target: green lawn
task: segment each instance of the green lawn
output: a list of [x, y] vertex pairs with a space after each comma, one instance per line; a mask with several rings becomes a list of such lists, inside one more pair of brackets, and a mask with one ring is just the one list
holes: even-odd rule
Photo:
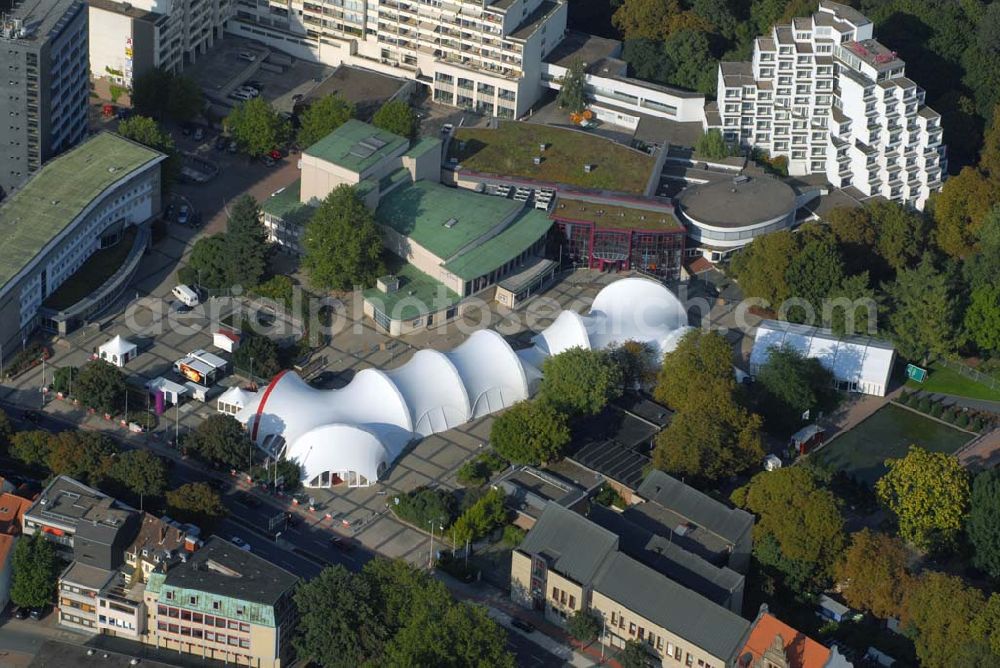
[[[449, 149], [449, 157], [457, 158], [464, 169], [484, 173], [520, 177], [597, 189], [602, 189], [632, 193], [643, 193], [654, 166], [654, 159], [648, 155], [587, 132], [558, 128], [531, 123], [503, 122], [498, 129], [458, 128]], [[584, 172], [584, 164], [594, 164], [593, 172]], [[537, 156], [544, 158], [540, 165], [534, 165], [532, 159]], [[541, 152], [539, 144], [546, 144], [546, 150]]]
[[75, 273], [64, 281], [62, 285], [45, 300], [44, 305], [49, 308], [60, 310], [70, 307], [97, 290], [122, 266], [132, 249], [137, 232], [135, 226], [130, 226], [125, 232], [122, 239], [114, 246], [94, 252]]
[[860, 481], [871, 485], [885, 472], [884, 459], [903, 457], [912, 443], [931, 451], [953, 453], [974, 437], [971, 435], [898, 406], [890, 404], [884, 407], [852, 429], [840, 435], [812, 456], [813, 462], [832, 470], [842, 470]]
[[995, 390], [942, 365], [932, 364], [925, 382], [918, 383], [909, 379], [906, 384], [907, 389], [922, 390], [928, 392], [947, 394], [982, 400], [1000, 401], [1000, 390]]

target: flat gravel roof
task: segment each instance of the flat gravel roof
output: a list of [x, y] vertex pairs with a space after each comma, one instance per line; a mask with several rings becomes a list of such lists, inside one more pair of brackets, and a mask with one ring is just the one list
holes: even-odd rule
[[775, 178], [767, 176], [752, 176], [741, 182], [731, 179], [687, 187], [674, 199], [682, 212], [693, 221], [717, 227], [742, 227], [768, 221], [792, 212], [795, 207], [795, 192], [791, 187]]
[[33, 260], [46, 245], [73, 222], [83, 209], [106, 190], [138, 168], [164, 157], [161, 153], [112, 133], [103, 132], [47, 163], [21, 188], [8, 197], [0, 206], [0, 276], [0, 286], [4, 285]]

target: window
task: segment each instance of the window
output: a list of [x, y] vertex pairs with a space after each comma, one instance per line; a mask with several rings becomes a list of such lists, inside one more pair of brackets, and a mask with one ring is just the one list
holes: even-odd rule
[[560, 591], [560, 604], [565, 605], [567, 601], [567, 593], [564, 591]]
[[643, 640], [645, 636], [645, 630], [642, 626], [638, 627], [638, 636], [639, 640]]
[[559, 598], [559, 590], [557, 587], [553, 587], [552, 590], [552, 598], [556, 601], [558, 602]]
[[201, 613], [192, 613], [192, 621], [196, 622], [197, 623], [202, 623], [203, 619], [203, 617]]
[[240, 623], [239, 628], [240, 632], [249, 632], [250, 629], [249, 624], [244, 623]]
[[204, 636], [205, 640], [214, 642], [215, 640], [215, 634], [212, 632], [205, 631]]
[[239, 642], [238, 638], [234, 636], [228, 636], [227, 639], [227, 644], [231, 646], [238, 646]]
[[165, 596], [166, 600], [171, 601], [175, 600], [174, 599], [174, 593], [171, 591], [167, 591], [166, 593], [165, 591]]
[[214, 610], [220, 610], [222, 604], [218, 601], [213, 601], [212, 605]]
[[656, 649], [660, 651], [664, 650], [663, 649], [663, 638], [658, 636], [656, 638]]
[[571, 609], [575, 609], [575, 597], [571, 594], [569, 597], [569, 606]]
[[611, 616], [611, 622], [612, 626], [616, 626], [617, 624], [617, 613], [612, 611]]
[[631, 635], [635, 635], [636, 633], [637, 627], [635, 623], [630, 623], [629, 626], [629, 634]]
[[686, 655], [685, 661], [685, 665], [688, 666], [692, 666], [693, 664], [693, 657], [689, 651]]
[[236, 609], [236, 614], [240, 616], [244, 615], [246, 609], [242, 606], [238, 606]]
[[674, 656], [675, 660], [680, 661], [682, 657], [682, 651], [680, 647], [679, 646], [674, 648]]
[[198, 600], [197, 596], [191, 596], [190, 595], [189, 600], [190, 605], [197, 605]]

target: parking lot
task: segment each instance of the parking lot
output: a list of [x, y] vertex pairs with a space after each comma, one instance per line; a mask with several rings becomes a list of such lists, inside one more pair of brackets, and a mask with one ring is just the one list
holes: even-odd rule
[[332, 73], [335, 68], [291, 58], [280, 52], [274, 52], [259, 43], [237, 37], [227, 35], [225, 39], [219, 42], [207, 53], [199, 57], [196, 63], [185, 70], [185, 74], [195, 80], [202, 88], [216, 115], [224, 116], [238, 100], [231, 98], [230, 94], [239, 87], [250, 81], [257, 82], [262, 97], [272, 103], [277, 110], [291, 112], [293, 104], [293, 95], [305, 95]]

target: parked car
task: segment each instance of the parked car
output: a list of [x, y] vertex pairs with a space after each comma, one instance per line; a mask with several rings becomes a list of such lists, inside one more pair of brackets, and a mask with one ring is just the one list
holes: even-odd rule
[[249, 80], [243, 83], [244, 86], [251, 87], [258, 90], [258, 91], [263, 90], [263, 85], [259, 81], [255, 80]]
[[204, 139], [205, 135], [204, 129], [200, 127], [197, 127], [194, 132], [193, 137], [195, 141], [201, 141]]
[[276, 164], [275, 160], [268, 155], [264, 155], [262, 158], [262, 162], [267, 166], [272, 166]]
[[454, 125], [450, 123], [445, 123], [441, 129], [441, 133], [445, 135], [450, 135], [454, 129]]
[[297, 94], [293, 94], [292, 99], [293, 103], [295, 103], [299, 102], [304, 98], [303, 94], [299, 93], [295, 93]]
[[27, 608], [18, 606], [13, 609], [12, 616], [14, 619], [23, 620], [27, 618], [29, 613]]
[[181, 225], [187, 225], [190, 221], [190, 210], [188, 205], [182, 204], [178, 210], [177, 219], [177, 223]]
[[257, 58], [256, 55], [248, 51], [242, 51], [237, 54], [237, 56], [239, 59], [250, 62], [255, 62]]
[[268, 155], [274, 160], [279, 160], [282, 158], [282, 154], [280, 150], [276, 149], [272, 149]]
[[36, 607], [31, 609], [29, 615], [32, 620], [37, 621], [41, 620], [45, 616], [47, 612], [47, 607]]
[[216, 151], [222, 151], [226, 149], [229, 140], [225, 136], [220, 135], [216, 139], [214, 143], [214, 147]]
[[511, 625], [515, 627], [526, 633], [530, 633], [534, 631], [535, 627], [530, 623], [517, 617], [511, 617]]
[[229, 153], [236, 153], [238, 149], [238, 145], [236, 141], [234, 140], [229, 142], [228, 149], [227, 149]]
[[250, 545], [246, 543], [243, 539], [237, 536], [233, 536], [230, 540], [233, 544], [242, 549], [246, 551], [253, 551]]
[[337, 535], [330, 538], [331, 547], [345, 553], [351, 552], [354, 548], [353, 540], [347, 537]]
[[237, 93], [242, 93], [250, 96], [251, 97], [257, 97], [260, 95], [260, 91], [252, 86], [242, 85], [235, 89]]

